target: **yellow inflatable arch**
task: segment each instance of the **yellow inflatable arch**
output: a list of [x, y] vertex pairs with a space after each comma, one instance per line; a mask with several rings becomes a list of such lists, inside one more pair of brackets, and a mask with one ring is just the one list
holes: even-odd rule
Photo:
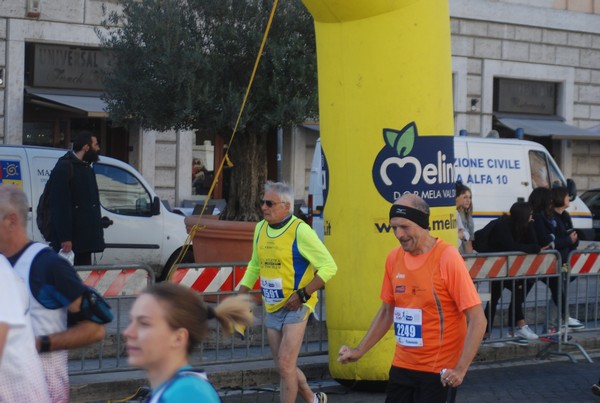
[[356, 346], [365, 334], [381, 303], [379, 296], [386, 254], [398, 244], [389, 227], [388, 213], [391, 202], [405, 192], [416, 192], [432, 206], [431, 225], [434, 235], [453, 243], [457, 241], [454, 219], [452, 79], [448, 1], [417, 0], [303, 0], [315, 21], [316, 32], [320, 106], [321, 141], [328, 165], [329, 184], [324, 212], [328, 232], [324, 240], [339, 266], [338, 274], [327, 286], [327, 316], [330, 372], [337, 380], [370, 381], [387, 380], [395, 345], [392, 330], [359, 362], [342, 366], [335, 361], [340, 344]]

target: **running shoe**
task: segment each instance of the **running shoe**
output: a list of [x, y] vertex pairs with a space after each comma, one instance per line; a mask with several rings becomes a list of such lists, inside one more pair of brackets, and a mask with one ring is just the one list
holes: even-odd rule
[[577, 329], [581, 329], [585, 328], [585, 325], [580, 321], [574, 318], [570, 317], [569, 317], [566, 322], [567, 322], [567, 326], [571, 329], [575, 330]]
[[536, 340], [538, 339], [538, 335], [533, 332], [529, 327], [528, 325], [524, 325], [523, 327], [517, 327], [516, 332], [515, 330], [514, 336], [517, 337], [529, 340]]
[[323, 392], [317, 392], [315, 395], [317, 399], [318, 403], [327, 403], [328, 399], [327, 400], [327, 395]]

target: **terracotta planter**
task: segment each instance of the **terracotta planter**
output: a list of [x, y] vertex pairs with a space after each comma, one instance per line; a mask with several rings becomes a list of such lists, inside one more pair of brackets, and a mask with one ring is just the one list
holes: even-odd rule
[[242, 222], [218, 220], [217, 216], [187, 216], [185, 220], [186, 229], [188, 233], [194, 225], [199, 224], [200, 227], [196, 232], [192, 241], [193, 245], [195, 263], [209, 263], [249, 262], [252, 254], [252, 245], [255, 222]]

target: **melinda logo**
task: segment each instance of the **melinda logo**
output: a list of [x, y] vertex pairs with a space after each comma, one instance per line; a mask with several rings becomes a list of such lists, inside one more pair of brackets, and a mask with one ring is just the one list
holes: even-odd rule
[[453, 137], [451, 136], [429, 136], [419, 137], [415, 122], [411, 122], [401, 130], [383, 129], [383, 134], [385, 145], [375, 159], [372, 172], [374, 184], [382, 197], [391, 203], [405, 193], [414, 193], [420, 196], [432, 207], [443, 206], [450, 206], [455, 204]]

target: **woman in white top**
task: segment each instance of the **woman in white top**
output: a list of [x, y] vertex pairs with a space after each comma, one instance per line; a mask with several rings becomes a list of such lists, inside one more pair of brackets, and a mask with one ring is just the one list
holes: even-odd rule
[[459, 253], [464, 254], [473, 253], [474, 225], [472, 215], [473, 208], [472, 201], [472, 196], [470, 188], [457, 181], [456, 188], [456, 196], [457, 222], [458, 239]]

